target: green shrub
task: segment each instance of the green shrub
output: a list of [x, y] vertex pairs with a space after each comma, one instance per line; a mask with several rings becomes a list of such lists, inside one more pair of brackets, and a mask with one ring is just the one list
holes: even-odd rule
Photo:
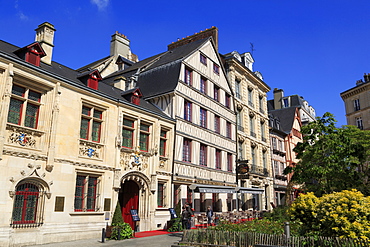
[[[111, 239], [116, 239], [114, 240], [123, 239], [128, 239], [132, 237], [133, 237], [133, 231], [131, 227], [128, 223], [118, 223], [112, 227], [112, 230]], [[120, 233], [120, 238], [119, 236]]]
[[355, 190], [345, 190], [343, 191], [325, 195], [319, 198], [313, 195], [313, 193], [301, 194], [291, 206], [289, 212], [292, 218], [302, 222], [302, 234], [309, 235], [320, 235], [330, 237], [344, 237], [355, 238], [370, 239], [370, 197], [365, 197], [362, 193]]
[[181, 231], [183, 230], [181, 217], [177, 217], [179, 218], [171, 219], [171, 224], [172, 224], [170, 228], [167, 229], [168, 232], [176, 232]]

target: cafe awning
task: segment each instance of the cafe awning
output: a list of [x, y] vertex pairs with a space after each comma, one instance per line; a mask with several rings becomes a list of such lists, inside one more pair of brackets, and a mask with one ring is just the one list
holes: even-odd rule
[[235, 192], [242, 193], [259, 194], [263, 194], [264, 190], [262, 189], [255, 188], [239, 187], [224, 186], [210, 185], [197, 184], [193, 184], [188, 187], [190, 188], [194, 188], [194, 192], [205, 193], [237, 193]]
[[[208, 185], [196, 184], [192, 184], [191, 187], [192, 185], [195, 189], [194, 190], [195, 192], [206, 193], [235, 193], [235, 187], [227, 186]], [[191, 188], [190, 185], [189, 187]]]
[[237, 192], [242, 193], [258, 194], [263, 194], [264, 190], [262, 189], [255, 188], [239, 187], [239, 191]]

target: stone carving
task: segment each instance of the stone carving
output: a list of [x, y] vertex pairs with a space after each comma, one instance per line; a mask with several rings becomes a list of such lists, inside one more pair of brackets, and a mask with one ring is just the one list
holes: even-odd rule
[[148, 168], [148, 157], [147, 155], [143, 155], [143, 153], [140, 153], [139, 148], [138, 148], [133, 152], [128, 153], [126, 152], [122, 152], [121, 150], [121, 159], [120, 163], [124, 168], [124, 170], [135, 170], [142, 171]]
[[82, 140], [80, 140], [80, 145], [79, 152], [80, 156], [86, 156], [90, 158], [95, 158], [100, 159], [101, 157], [101, 149], [102, 145], [95, 143]]
[[36, 143], [36, 139], [32, 136], [27, 133], [21, 132], [12, 132], [9, 137], [9, 141], [12, 143], [18, 144], [25, 147], [31, 147], [35, 148]]

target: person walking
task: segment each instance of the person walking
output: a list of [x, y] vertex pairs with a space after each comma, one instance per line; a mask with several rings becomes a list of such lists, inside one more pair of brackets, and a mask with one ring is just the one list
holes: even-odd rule
[[183, 206], [182, 211], [182, 223], [183, 229], [190, 229], [190, 225], [191, 213], [186, 206], [187, 205]]
[[209, 226], [212, 222], [213, 212], [213, 211], [209, 205], [207, 208], [206, 214], [207, 218], [207, 222]]

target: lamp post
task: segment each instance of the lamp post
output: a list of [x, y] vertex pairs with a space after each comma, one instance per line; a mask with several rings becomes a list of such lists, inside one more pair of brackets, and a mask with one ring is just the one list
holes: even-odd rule
[[195, 211], [194, 199], [195, 195], [194, 194], [194, 190], [195, 190], [197, 186], [195, 184], [191, 184], [189, 187], [192, 191], [192, 209], [193, 207]]

